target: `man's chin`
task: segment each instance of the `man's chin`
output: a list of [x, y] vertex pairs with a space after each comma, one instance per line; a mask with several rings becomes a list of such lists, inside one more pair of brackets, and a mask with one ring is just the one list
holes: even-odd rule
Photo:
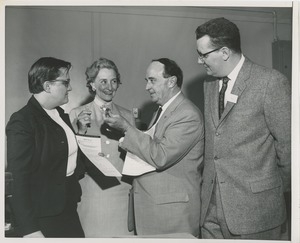
[[157, 103], [158, 101], [158, 99], [151, 97], [151, 101], [154, 103]]

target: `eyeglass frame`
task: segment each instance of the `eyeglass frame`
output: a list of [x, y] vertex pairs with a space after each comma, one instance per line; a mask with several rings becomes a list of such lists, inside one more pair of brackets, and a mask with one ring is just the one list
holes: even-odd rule
[[207, 52], [203, 54], [202, 53], [197, 50], [199, 49], [196, 49], [198, 54], [198, 58], [202, 61], [207, 58], [209, 54], [219, 50], [223, 47], [219, 47], [221, 48], [217, 48], [211, 51]]
[[68, 79], [62, 79], [60, 80], [48, 80], [48, 82], [57, 82], [61, 81], [63, 85], [67, 88], [70, 86], [70, 81], [72, 80]]

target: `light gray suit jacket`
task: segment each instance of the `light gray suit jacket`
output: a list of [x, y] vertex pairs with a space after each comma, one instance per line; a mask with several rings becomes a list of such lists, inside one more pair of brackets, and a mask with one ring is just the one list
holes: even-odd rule
[[127, 131], [123, 141], [121, 147], [135, 154], [153, 166], [157, 168], [156, 172], [151, 172], [140, 176], [134, 179], [133, 185], [134, 199], [134, 208], [136, 228], [138, 235], [145, 235], [179, 233], [189, 233], [195, 236], [199, 235], [200, 205], [200, 183], [201, 177], [199, 169], [203, 159], [204, 139], [204, 131], [202, 114], [196, 106], [182, 95], [181, 93], [170, 105], [163, 114], [156, 126], [153, 139], [148, 135], [136, 129], [131, 128]]
[[218, 180], [225, 218], [230, 231], [234, 234], [249, 234], [273, 228], [283, 223], [286, 217], [285, 203], [283, 192], [290, 189], [291, 149], [291, 97], [290, 82], [278, 71], [266, 68], [255, 64], [246, 58], [237, 78], [231, 93], [237, 95], [238, 99], [236, 103], [228, 102], [220, 120], [218, 116], [218, 95], [219, 87], [218, 80], [208, 81], [204, 83], [205, 105], [205, 157], [202, 190], [201, 226], [205, 218], [209, 204], [216, 175]]

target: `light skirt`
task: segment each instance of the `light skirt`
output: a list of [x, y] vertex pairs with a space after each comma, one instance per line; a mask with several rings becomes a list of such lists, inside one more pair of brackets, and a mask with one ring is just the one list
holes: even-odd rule
[[81, 201], [78, 205], [78, 212], [83, 229], [87, 238], [96, 237], [120, 237], [128, 235], [133, 235], [133, 232], [129, 232], [127, 227], [128, 207], [128, 202], [129, 192], [131, 185], [120, 181], [121, 184], [112, 187], [108, 189], [101, 189], [97, 183], [87, 174], [86, 174], [84, 178], [80, 180], [80, 182], [82, 189], [82, 196]]

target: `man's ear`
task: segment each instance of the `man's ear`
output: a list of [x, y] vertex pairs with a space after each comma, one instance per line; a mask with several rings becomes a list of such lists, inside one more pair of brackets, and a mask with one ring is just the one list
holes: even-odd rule
[[222, 57], [224, 61], [227, 61], [231, 54], [231, 51], [228, 47], [224, 46], [226, 47], [222, 47], [221, 51], [222, 53]]
[[177, 77], [175, 76], [171, 76], [170, 78], [169, 76], [169, 82], [168, 80], [169, 84], [168, 82], [170, 88], [172, 88], [177, 85]]
[[46, 81], [43, 83], [43, 88], [45, 92], [50, 93], [50, 82]]

